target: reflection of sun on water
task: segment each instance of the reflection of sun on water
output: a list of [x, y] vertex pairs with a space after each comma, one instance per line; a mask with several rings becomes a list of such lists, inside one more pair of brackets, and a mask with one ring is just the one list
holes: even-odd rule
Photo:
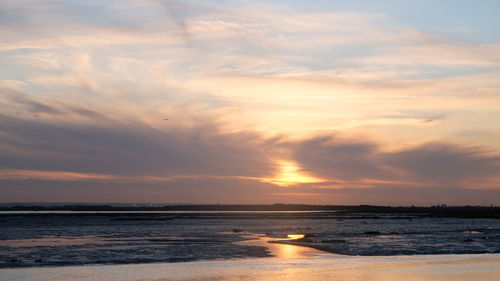
[[266, 179], [267, 182], [270, 182], [280, 186], [289, 186], [294, 184], [303, 183], [314, 183], [323, 182], [323, 180], [312, 176], [308, 175], [302, 171], [300, 169], [295, 163], [288, 161], [279, 161], [278, 164], [279, 168], [279, 172], [272, 178]]
[[[304, 247], [302, 247], [295, 245], [280, 244], [279, 243], [277, 256], [281, 258], [300, 258], [306, 256], [309, 251], [312, 251], [308, 248]], [[286, 239], [282, 239], [285, 240], [293, 240], [300, 239], [305, 237], [305, 234], [288, 234]]]
[[249, 234], [242, 237], [251, 239], [247, 240], [235, 242], [236, 245], [266, 247], [270, 252], [274, 256], [278, 258], [297, 258], [312, 257], [324, 254], [320, 251], [312, 248], [299, 246], [300, 245], [294, 245], [283, 243], [273, 243], [271, 242], [287, 241], [291, 241], [295, 239], [303, 238], [306, 235], [302, 234], [291, 234], [287, 235], [287, 238], [276, 238], [268, 237], [263, 235], [255, 234]]
[[277, 257], [284, 258], [299, 258], [303, 257], [300, 253], [301, 249], [302, 251], [301, 247], [295, 246], [294, 245], [280, 244], [279, 248], [278, 249]]
[[291, 239], [299, 239], [304, 238], [305, 235], [303, 234], [288, 234], [287, 237]]

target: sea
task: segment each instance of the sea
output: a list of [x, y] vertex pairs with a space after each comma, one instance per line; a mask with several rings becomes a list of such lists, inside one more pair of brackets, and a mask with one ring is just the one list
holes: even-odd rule
[[[0, 212], [0, 268], [42, 267], [88, 265], [161, 263], [171, 263], [191, 261], [208, 261], [271, 257], [275, 254], [268, 249], [271, 243], [289, 244], [321, 251], [327, 253], [349, 256], [391, 256], [500, 253], [500, 220], [483, 218], [444, 218], [415, 214], [366, 213], [342, 214], [332, 211], [224, 211], [184, 212], [180, 211], [156, 212], [87, 212], [53, 211], [49, 212]], [[256, 238], [265, 239], [266, 243], [244, 243]]]

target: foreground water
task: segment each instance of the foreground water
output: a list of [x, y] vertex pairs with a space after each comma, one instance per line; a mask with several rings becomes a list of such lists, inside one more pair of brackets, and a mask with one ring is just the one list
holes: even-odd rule
[[[487, 219], [435, 218], [420, 215], [404, 214], [371, 214], [341, 215], [331, 212], [173, 212], [153, 214], [149, 213], [88, 214], [77, 213], [65, 214], [3, 214], [0, 218], [0, 268], [102, 264], [120, 264], [230, 259], [286, 255], [286, 246], [296, 252], [297, 247], [286, 245], [278, 246], [266, 242], [273, 240], [309, 247], [300, 255], [318, 256], [318, 252], [311, 248], [338, 254], [375, 256], [486, 253], [500, 253], [500, 220]], [[310, 237], [301, 241], [282, 240], [290, 234], [306, 234]]]

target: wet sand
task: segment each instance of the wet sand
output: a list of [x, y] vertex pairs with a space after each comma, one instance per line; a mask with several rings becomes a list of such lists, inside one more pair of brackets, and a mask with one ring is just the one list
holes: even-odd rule
[[0, 269], [0, 280], [16, 280], [37, 281], [41, 280], [118, 281], [159, 281], [163, 280], [184, 281], [202, 280], [247, 281], [322, 280], [364, 281], [368, 280], [381, 281], [420, 281], [424, 280], [461, 281], [479, 280], [484, 281], [497, 281], [500, 274], [500, 254], [483, 254], [479, 255], [448, 255], [426, 256], [372, 257], [322, 256], [307, 258], [267, 258], [213, 261], [120, 265], [51, 267], [12, 269]]
[[346, 256], [327, 253], [311, 248], [282, 244], [266, 243], [270, 240], [276, 240], [261, 235], [249, 234], [248, 238], [255, 238], [237, 243], [252, 246], [267, 246], [270, 252], [275, 257], [174, 263], [161, 263], [118, 265], [99, 265], [5, 269], [0, 269], [0, 280], [14, 280], [37, 281], [44, 280], [115, 281], [160, 281], [164, 280], [179, 281], [207, 280], [236, 281], [265, 281], [303, 280], [362, 281], [370, 280], [379, 281], [421, 281], [426, 280], [459, 281], [479, 280], [484, 281], [497, 281], [500, 274], [500, 254], [456, 255], [399, 256], [385, 257], [370, 257]]

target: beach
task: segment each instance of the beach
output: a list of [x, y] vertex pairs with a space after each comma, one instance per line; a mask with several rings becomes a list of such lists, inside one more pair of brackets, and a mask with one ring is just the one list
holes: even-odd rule
[[333, 255], [304, 258], [262, 258], [210, 261], [201, 261], [177, 263], [162, 263], [119, 265], [99, 265], [5, 269], [0, 269], [0, 280], [12, 280], [35, 281], [44, 280], [115, 281], [154, 281], [167, 280], [171, 281], [218, 280], [224, 281], [243, 280], [255, 281], [260, 280], [272, 281], [277, 280], [332, 280], [355, 281], [359, 280], [410, 281], [432, 280], [451, 281], [468, 281], [473, 280], [490, 281], [497, 280], [500, 275], [500, 254], [481, 254], [479, 255], [439, 255], [417, 256], [377, 257], [357, 257]]

